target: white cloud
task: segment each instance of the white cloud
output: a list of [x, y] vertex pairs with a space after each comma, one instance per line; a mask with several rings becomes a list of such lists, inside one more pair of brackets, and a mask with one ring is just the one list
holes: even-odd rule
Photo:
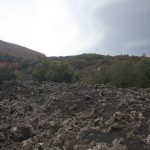
[[150, 2], [146, 0], [141, 1], [131, 0], [25, 0], [27, 1], [13, 0], [14, 1], [6, 0], [4, 1], [0, 0], [0, 16], [1, 20], [0, 25], [0, 38], [4, 40], [18, 44], [37, 50], [46, 54], [49, 56], [52, 55], [66, 55], [77, 54], [85, 52], [96, 52], [98, 47], [102, 53], [108, 54], [108, 53], [112, 54], [124, 53], [119, 49], [123, 49], [127, 48], [129, 52], [131, 48], [146, 48], [148, 51], [149, 45], [150, 34], [149, 30], [150, 22], [148, 18], [150, 11]]
[[64, 52], [64, 55], [68, 53], [67, 49], [66, 48], [70, 41], [74, 36], [76, 33], [77, 29], [73, 20], [72, 17], [68, 11], [65, 0], [50, 0], [52, 1], [46, 0], [34, 0], [34, 4], [36, 12], [36, 23], [35, 30], [38, 34], [39, 36], [40, 37], [36, 38], [38, 42], [41, 46], [40, 47], [44, 49], [45, 49], [45, 53], [46, 53], [49, 55], [62, 55]]
[[[22, 11], [16, 9], [22, 7], [21, 5], [15, 5], [15, 8], [13, 3], [8, 5], [10, 6], [8, 8], [6, 4], [4, 10], [0, 9], [0, 15], [1, 21], [0, 28], [1, 38], [4, 40], [12, 42], [26, 46], [30, 48], [35, 49], [47, 54], [48, 55], [66, 55], [69, 53], [71, 53], [69, 49], [67, 51], [67, 46], [75, 35], [77, 31], [77, 27], [71, 15], [68, 11], [67, 5], [66, 4], [66, 0], [33, 0], [29, 4], [31, 7], [29, 15], [25, 8], [24, 7]], [[27, 13], [26, 15], [24, 14]]]
[[[8, 6], [5, 2], [3, 9], [0, 9], [0, 13], [1, 21], [0, 27], [1, 39], [12, 42], [34, 49], [42, 52], [48, 55], [68, 55], [85, 52], [86, 51], [99, 40], [100, 36], [102, 37], [102, 32], [103, 32], [101, 24], [93, 25], [94, 21], [92, 17], [92, 10], [93, 9], [89, 10], [89, 6], [94, 6], [93, 1], [77, 1], [77, 7], [72, 9], [73, 3], [69, 4], [68, 2], [72, 2], [74, 1], [62, 0], [36, 0], [28, 1], [22, 5], [18, 0], [14, 0], [17, 2], [8, 3], [10, 4]], [[99, 35], [100, 31], [95, 30], [95, 25], [100, 29], [101, 27], [101, 35]], [[75, 14], [74, 11], [78, 11], [78, 14]], [[96, 37], [99, 36], [99, 38]]]

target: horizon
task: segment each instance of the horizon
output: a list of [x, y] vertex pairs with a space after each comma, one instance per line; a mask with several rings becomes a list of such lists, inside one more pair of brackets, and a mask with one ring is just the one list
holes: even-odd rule
[[113, 54], [104, 54], [100, 53], [92, 52], [79, 53], [70, 55], [55, 55], [57, 56], [54, 55], [48, 56], [44, 53], [36, 50], [34, 49], [30, 49], [32, 48], [28, 47], [14, 43], [13, 43], [6, 41], [0, 39], [0, 41], [11, 44], [15, 45], [28, 49], [42, 54], [46, 56], [47, 57], [64, 57], [77, 56], [87, 54], [93, 54], [105, 56], [113, 56], [111, 57], [116, 56], [127, 56], [125, 55], [132, 56], [138, 56], [139, 57], [145, 55], [143, 56], [150, 57], [149, 53], [136, 53], [138, 54], [131, 53], [127, 53]]
[[0, 26], [1, 40], [16, 44], [25, 47], [29, 48], [44, 54], [49, 57], [50, 56], [64, 56], [77, 55], [85, 53], [92, 53], [106, 55], [137, 55], [141, 55], [145, 54], [149, 56], [150, 54], [150, 32], [149, 30], [150, 20], [148, 19], [150, 11], [150, 1], [145, 0], [141, 1], [131, 0], [97, 0], [93, 2], [92, 0], [84, 0], [82, 1], [78, 0], [74, 1], [62, 0], [28, 0], [21, 2], [18, 0], [11, 1], [7, 0], [3, 1], [0, 0], [0, 12], [1, 22]]

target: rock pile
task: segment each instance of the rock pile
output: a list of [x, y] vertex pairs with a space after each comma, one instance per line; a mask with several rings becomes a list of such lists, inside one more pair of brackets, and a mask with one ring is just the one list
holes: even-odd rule
[[3, 150], [150, 150], [150, 88], [144, 89], [140, 89], [134, 88], [130, 89], [124, 88], [125, 89], [101, 85], [82, 85], [77, 83], [75, 84], [57, 84], [45, 82], [41, 83], [31, 81], [17, 82], [11, 81], [13, 82], [5, 82], [0, 85], [0, 149]]

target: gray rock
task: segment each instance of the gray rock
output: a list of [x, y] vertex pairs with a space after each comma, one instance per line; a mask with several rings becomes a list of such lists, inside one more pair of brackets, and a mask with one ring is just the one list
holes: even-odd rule
[[150, 145], [150, 135], [147, 136], [145, 142], [146, 140], [146, 143]]
[[123, 114], [120, 112], [115, 112], [115, 114], [113, 116], [116, 121], [119, 121], [123, 119], [124, 118], [124, 114]]
[[114, 123], [115, 121], [114, 117], [112, 117], [104, 123], [106, 124], [104, 125], [108, 126]]
[[63, 134], [59, 135], [58, 134], [55, 138], [54, 136], [53, 144], [56, 146], [60, 146], [64, 145], [67, 135]]
[[0, 142], [4, 142], [6, 138], [5, 137], [3, 133], [1, 131], [0, 134]]
[[127, 147], [124, 145], [122, 145], [123, 139], [122, 138], [120, 139], [114, 139], [112, 143], [113, 145], [112, 150], [127, 150]]
[[91, 96], [87, 95], [85, 95], [84, 99], [87, 100], [91, 100], [93, 98]]
[[28, 139], [23, 141], [22, 142], [22, 146], [19, 148], [22, 150], [31, 150], [33, 146], [34, 143], [32, 139]]
[[27, 124], [21, 124], [23, 123], [19, 124], [19, 125], [12, 128], [11, 127], [10, 133], [11, 131], [11, 139], [15, 141], [22, 141], [27, 139], [33, 136], [33, 129], [31, 125]]

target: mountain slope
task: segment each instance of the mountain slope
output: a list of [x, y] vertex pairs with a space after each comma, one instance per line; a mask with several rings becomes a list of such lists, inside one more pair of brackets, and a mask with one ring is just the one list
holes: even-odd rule
[[0, 40], [0, 53], [5, 54], [11, 55], [17, 57], [21, 57], [25, 59], [34, 59], [34, 60], [43, 58], [47, 57], [43, 54], [27, 48], [25, 47], [20, 46], [15, 44], [10, 43]]

